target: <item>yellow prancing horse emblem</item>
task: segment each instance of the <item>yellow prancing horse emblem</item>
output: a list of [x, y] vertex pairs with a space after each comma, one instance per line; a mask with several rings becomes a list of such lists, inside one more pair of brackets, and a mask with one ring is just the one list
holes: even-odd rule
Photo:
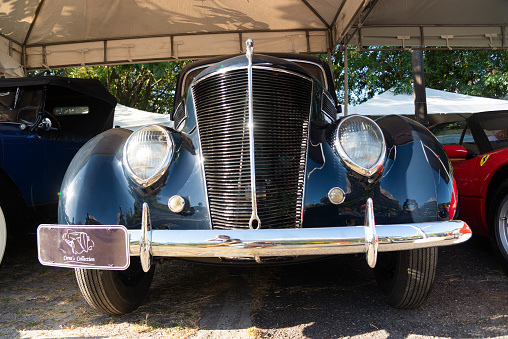
[[480, 166], [483, 166], [486, 162], [490, 156], [490, 154], [483, 156], [480, 162]]

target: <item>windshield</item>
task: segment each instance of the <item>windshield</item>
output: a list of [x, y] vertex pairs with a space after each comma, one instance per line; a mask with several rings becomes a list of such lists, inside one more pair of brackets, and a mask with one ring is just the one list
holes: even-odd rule
[[9, 90], [2, 90], [0, 93], [0, 122], [29, 123], [35, 122], [41, 102], [42, 94], [42, 89], [11, 89]]

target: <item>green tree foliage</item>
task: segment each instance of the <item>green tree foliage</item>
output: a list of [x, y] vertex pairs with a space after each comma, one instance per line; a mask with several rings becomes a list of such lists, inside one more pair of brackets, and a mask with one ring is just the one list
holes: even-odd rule
[[[494, 98], [506, 98], [508, 94], [508, 50], [443, 50], [424, 50], [424, 62], [426, 87], [463, 94]], [[377, 94], [392, 88], [396, 93], [412, 93], [412, 55], [410, 51], [391, 51], [376, 50], [372, 51], [349, 51], [348, 58], [348, 66], [349, 104], [357, 104], [365, 101]], [[338, 52], [331, 56], [334, 63], [334, 76], [339, 97], [342, 102], [344, 97], [344, 65], [342, 53]]]
[[[508, 50], [446, 50], [441, 49], [424, 51], [425, 82], [427, 87], [457, 93], [494, 98], [508, 98]], [[87, 67], [32, 72], [32, 75], [57, 75], [81, 78], [98, 78], [117, 99], [120, 104], [151, 112], [163, 113], [172, 111], [177, 74], [187, 62], [172, 61], [166, 62], [143, 64]], [[391, 89], [398, 93], [412, 93], [412, 55], [410, 51], [388, 51], [380, 49], [371, 51], [349, 51], [348, 57], [349, 93], [349, 103], [354, 105], [365, 101], [377, 94]], [[344, 102], [344, 69], [343, 54], [337, 51], [332, 57], [335, 84], [340, 102]]]
[[[412, 72], [411, 67], [411, 53], [407, 51], [383, 51], [349, 51], [348, 58], [348, 89], [349, 95], [348, 99], [350, 104], [358, 104], [372, 97], [376, 94], [381, 93], [389, 89], [394, 88], [399, 92], [407, 92], [411, 85]], [[332, 57], [335, 66], [333, 70], [336, 88], [338, 92], [339, 100], [343, 101], [344, 95], [344, 61], [342, 53], [337, 52]]]
[[169, 112], [173, 110], [173, 101], [178, 73], [186, 63], [184, 62], [175, 61], [167, 62], [126, 65], [100, 66], [72, 68], [59, 70], [49, 70], [32, 72], [31, 76], [50, 75], [55, 75], [76, 78], [94, 78], [100, 80], [104, 85], [117, 99], [120, 104], [146, 111], [161, 113]]
[[475, 50], [455, 51], [436, 50], [424, 52], [425, 64], [425, 74], [427, 87], [464, 94], [493, 98], [504, 98], [508, 96], [508, 51]]

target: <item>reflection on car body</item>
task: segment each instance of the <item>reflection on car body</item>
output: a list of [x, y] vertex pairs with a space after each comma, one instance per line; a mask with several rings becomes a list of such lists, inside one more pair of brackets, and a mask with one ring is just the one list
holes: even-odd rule
[[[471, 236], [466, 223], [452, 219], [455, 213], [454, 190], [451, 166], [441, 146], [427, 129], [411, 120], [394, 116], [375, 121], [361, 116], [339, 117], [331, 73], [326, 63], [317, 57], [293, 54], [265, 55], [255, 53], [249, 40], [245, 54], [203, 60], [186, 66], [180, 74], [175, 95], [174, 129], [163, 125], [149, 125], [133, 132], [121, 129], [114, 129], [101, 134], [81, 149], [70, 165], [61, 190], [58, 227], [83, 228], [92, 217], [95, 224], [102, 224], [104, 230], [118, 222], [118, 206], [122, 208], [124, 227], [129, 234], [130, 265], [126, 271], [113, 265], [107, 270], [98, 270], [92, 265], [76, 267], [76, 277], [81, 290], [89, 304], [104, 313], [119, 314], [130, 312], [139, 306], [147, 292], [154, 272], [156, 259], [166, 257], [227, 264], [258, 264], [304, 260], [345, 253], [365, 253], [368, 265], [374, 268], [379, 285], [388, 302], [396, 307], [409, 308], [420, 306], [428, 295], [435, 276], [437, 260], [437, 247], [463, 242]], [[52, 254], [53, 259], [64, 254], [65, 247], [50, 248], [39, 241], [39, 252]], [[45, 265], [64, 266], [43, 256], [39, 258]], [[51, 224], [39, 227], [48, 230]]]

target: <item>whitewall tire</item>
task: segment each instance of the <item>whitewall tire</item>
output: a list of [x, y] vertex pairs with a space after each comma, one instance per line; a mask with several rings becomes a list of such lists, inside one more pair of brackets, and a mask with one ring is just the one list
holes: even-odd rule
[[3, 212], [1, 205], [0, 208], [0, 264], [1, 264], [5, 251], [7, 240], [7, 228], [5, 216]]

